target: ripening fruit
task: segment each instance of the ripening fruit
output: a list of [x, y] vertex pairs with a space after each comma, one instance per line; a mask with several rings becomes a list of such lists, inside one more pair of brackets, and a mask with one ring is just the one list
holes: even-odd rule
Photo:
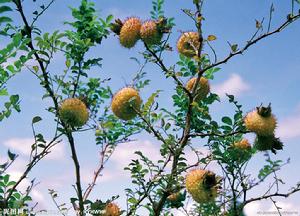
[[140, 38], [140, 33], [141, 23], [140, 19], [135, 17], [132, 17], [126, 20], [121, 28], [120, 33], [120, 41], [121, 45], [127, 48], [132, 48]]
[[133, 119], [136, 115], [136, 110], [139, 110], [142, 103], [142, 101], [137, 90], [131, 87], [125, 87], [119, 91], [115, 94], [112, 100], [111, 107], [114, 114], [119, 118], [123, 120], [129, 120]]
[[80, 100], [76, 98], [70, 98], [63, 101], [59, 110], [59, 113], [61, 120], [67, 124], [68, 124], [73, 127], [80, 127], [84, 125], [88, 121], [89, 115], [88, 109], [85, 104], [85, 103]]
[[233, 144], [235, 145], [233, 145], [236, 149], [243, 150], [250, 150], [251, 148], [251, 146], [248, 140], [247, 139], [243, 139], [240, 141]]
[[118, 207], [119, 206], [113, 203], [108, 203], [105, 208], [105, 211], [104, 216], [119, 216], [121, 215], [120, 208]]
[[179, 190], [178, 192], [174, 192], [170, 194], [167, 198], [167, 201], [166, 206], [171, 208], [178, 208], [176, 209], [183, 207], [184, 205], [184, 203], [183, 203], [186, 197], [186, 192], [182, 193]]
[[186, 177], [186, 187], [187, 191], [191, 194], [192, 197], [196, 202], [201, 203], [213, 202], [215, 199], [217, 195], [217, 189], [216, 184], [217, 186], [216, 178], [214, 173], [210, 171], [198, 169], [196, 169], [189, 172]]
[[[271, 110], [268, 110], [268, 108], [262, 107], [258, 107], [257, 109], [247, 114], [244, 120], [245, 125], [248, 130], [257, 134], [257, 135], [264, 136], [268, 136], [273, 135], [276, 127], [276, 118], [271, 114]], [[269, 109], [271, 109], [270, 106]]]
[[177, 193], [173, 193], [168, 196], [167, 199], [168, 200], [172, 202], [174, 202], [178, 201], [178, 200], [180, 197], [180, 192], [175, 192]]
[[[205, 99], [208, 94], [210, 91], [210, 87], [209, 83], [207, 79], [203, 77], [201, 77], [197, 87], [196, 96], [195, 101], [199, 101]], [[191, 92], [196, 82], [197, 78], [195, 77], [188, 81], [186, 85], [186, 89]]]
[[163, 35], [159, 29], [157, 23], [154, 21], [147, 21], [143, 23], [140, 30], [140, 34], [141, 38], [147, 45], [151, 45], [158, 44], [161, 40]]
[[199, 36], [200, 35], [196, 32], [186, 32], [182, 34], [177, 43], [177, 48], [179, 53], [187, 57], [192, 57], [197, 55], [199, 47], [200, 47]]
[[[234, 143], [229, 150], [231, 153], [231, 157], [234, 161], [239, 162], [243, 162], [249, 160], [251, 157], [251, 153], [250, 155], [251, 150], [251, 146], [248, 140], [246, 139], [241, 139], [243, 140]], [[232, 150], [234, 151], [231, 151]]]
[[103, 134], [102, 131], [103, 130], [97, 129], [96, 128], [95, 135], [96, 136], [101, 136]]

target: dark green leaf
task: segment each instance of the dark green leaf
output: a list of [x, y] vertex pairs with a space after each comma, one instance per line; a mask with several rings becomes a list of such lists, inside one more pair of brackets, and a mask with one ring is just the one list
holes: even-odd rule
[[35, 116], [32, 120], [32, 124], [34, 124], [42, 120], [43, 119], [39, 116]]
[[226, 116], [227, 117], [223, 117], [222, 119], [222, 122], [229, 125], [232, 125], [232, 122], [231, 118], [230, 118]]
[[17, 155], [13, 153], [9, 150], [8, 151], [8, 156], [10, 160], [16, 160], [14, 159], [18, 156]]

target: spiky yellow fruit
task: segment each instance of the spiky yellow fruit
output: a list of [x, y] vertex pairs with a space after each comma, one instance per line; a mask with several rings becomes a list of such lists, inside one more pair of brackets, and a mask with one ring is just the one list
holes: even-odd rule
[[167, 199], [172, 202], [176, 202], [180, 197], [180, 192], [175, 192], [177, 193], [173, 193], [168, 196]]
[[108, 203], [105, 208], [105, 211], [104, 216], [119, 216], [121, 215], [120, 208], [114, 203]]
[[244, 119], [244, 121], [245, 125], [248, 130], [257, 134], [257, 135], [264, 136], [268, 136], [274, 134], [274, 133], [276, 126], [276, 118], [271, 114], [267, 116], [262, 116], [264, 115], [259, 114], [258, 110], [254, 110], [254, 111], [248, 113]]
[[251, 146], [248, 140], [246, 139], [242, 139], [241, 141], [237, 142], [234, 143], [229, 150], [230, 153], [231, 151], [231, 157], [234, 161], [238, 162], [242, 162], [246, 161], [251, 158], [251, 153], [250, 155], [251, 150]]
[[59, 114], [62, 121], [74, 127], [80, 127], [87, 123], [89, 117], [89, 113], [87, 108], [85, 104], [80, 99], [76, 98], [70, 98], [63, 101], [59, 110]]
[[217, 186], [216, 178], [214, 173], [210, 171], [198, 169], [196, 169], [189, 172], [186, 177], [186, 187], [187, 191], [191, 194], [192, 197], [196, 202], [201, 203], [213, 202], [215, 199], [217, 195], [217, 189], [216, 184]]
[[132, 48], [140, 38], [140, 29], [142, 24], [141, 23], [140, 19], [135, 17], [132, 17], [126, 20], [121, 28], [120, 33], [120, 41], [121, 45], [127, 48]]
[[234, 143], [234, 147], [237, 149], [242, 150], [250, 150], [251, 148], [251, 146], [248, 140], [246, 139], [242, 139], [241, 141]]
[[156, 22], [154, 21], [145, 21], [141, 27], [140, 32], [141, 39], [147, 44], [150, 45], [157, 44], [161, 41], [162, 35], [162, 34], [158, 28], [158, 26]]
[[179, 53], [187, 57], [192, 57], [197, 55], [199, 47], [200, 47], [199, 34], [196, 32], [186, 32], [182, 34], [177, 43], [177, 48]]
[[115, 94], [112, 100], [111, 107], [114, 114], [119, 118], [123, 120], [129, 120], [133, 119], [136, 115], [136, 111], [138, 111], [139, 110], [142, 103], [142, 101], [139, 94], [137, 90], [131, 87], [127, 87], [120, 90], [120, 91]]
[[[198, 101], [203, 100], [207, 96], [210, 91], [210, 86], [209, 82], [206, 78], [202, 77], [201, 77], [197, 87], [196, 93], [196, 97], [195, 100]], [[186, 89], [191, 92], [193, 92], [192, 91], [197, 79], [196, 76], [188, 81], [186, 85]]]

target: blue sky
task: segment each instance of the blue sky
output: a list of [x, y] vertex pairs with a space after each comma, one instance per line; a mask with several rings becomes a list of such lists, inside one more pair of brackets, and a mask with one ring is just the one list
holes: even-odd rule
[[[281, 188], [286, 190], [300, 179], [298, 172], [300, 161], [299, 153], [300, 127], [300, 93], [299, 89], [300, 71], [300, 56], [298, 51], [300, 46], [300, 22], [298, 21], [282, 32], [258, 43], [242, 56], [238, 56], [224, 66], [211, 83], [214, 91], [222, 95], [226, 92], [236, 94], [245, 111], [249, 111], [262, 102], [266, 104], [272, 102], [273, 110], [279, 121], [277, 132], [285, 143], [284, 151], [279, 153], [275, 158], [284, 159], [291, 157], [291, 163], [279, 173], [288, 183]], [[272, 26], [276, 27], [286, 18], [286, 14], [290, 11], [290, 2], [279, 0], [254, 0], [250, 1], [230, 0], [209, 0], [204, 7], [204, 36], [212, 34], [217, 35], [217, 40], [213, 44], [220, 60], [229, 53], [227, 42], [242, 44], [250, 38], [255, 30], [255, 19], [260, 20], [264, 17], [268, 17], [270, 5], [274, 2], [275, 10]], [[17, 176], [28, 159], [25, 149], [29, 147], [32, 136], [30, 123], [32, 118], [37, 115], [43, 116], [43, 121], [36, 127], [50, 139], [54, 131], [53, 116], [44, 111], [50, 101], [40, 99], [43, 92], [37, 79], [25, 70], [9, 82], [8, 88], [11, 93], [19, 93], [21, 97], [21, 114], [14, 113], [10, 119], [6, 120], [0, 124], [0, 151], [3, 156], [8, 147], [20, 154], [20, 159], [10, 171]], [[73, 166], [69, 149], [65, 141], [53, 156], [37, 165], [30, 175], [30, 179], [37, 176], [37, 180], [41, 182], [36, 188], [34, 197], [40, 200], [41, 208], [55, 209], [47, 192], [48, 188], [58, 190], [62, 202], [69, 202], [68, 198], [76, 193], [70, 185], [74, 183]], [[140, 149], [145, 150], [149, 154], [155, 153], [159, 147], [159, 143], [149, 135], [143, 134], [136, 136], [139, 142], [128, 144], [122, 144], [116, 150], [116, 154], [108, 164], [104, 173], [91, 197], [105, 199], [117, 194], [122, 194], [118, 202], [120, 206], [125, 207], [124, 188], [130, 184], [126, 172], [121, 169], [129, 160], [133, 151]], [[134, 48], [129, 50], [122, 48], [119, 44], [117, 37], [112, 35], [99, 46], [91, 51], [92, 55], [104, 58], [102, 67], [90, 71], [91, 76], [112, 78], [110, 85], [115, 92], [131, 80], [138, 68], [135, 62], [129, 59], [132, 56], [140, 58], [138, 52], [143, 50], [141, 42]], [[102, 0], [95, 3], [100, 16], [106, 16], [112, 14], [118, 18], [125, 18], [131, 16], [138, 16], [144, 20], [150, 19], [151, 0], [128, 0], [124, 1], [110, 0]], [[85, 187], [89, 181], [97, 164], [98, 155], [92, 132], [76, 136], [76, 145], [81, 163]], [[57, 29], [64, 29], [63, 21], [69, 20], [72, 16], [68, 7], [78, 5], [79, 1], [58, 0], [50, 9], [36, 24], [44, 31], [52, 32]], [[154, 65], [146, 66], [147, 76], [153, 81], [141, 93], [144, 100], [157, 89], [163, 90], [159, 100], [162, 106], [172, 110], [171, 96], [174, 89], [173, 80], [166, 80], [160, 70]], [[192, 8], [191, 0], [166, 0], [165, 8], [166, 16], [175, 18], [176, 25], [171, 38], [171, 43], [174, 47], [181, 31], [194, 30], [192, 23], [179, 9], [186, 8]], [[232, 109], [228, 103], [213, 105], [212, 111], [217, 119], [224, 115], [232, 114]], [[258, 154], [249, 165], [249, 173], [257, 173], [263, 162], [263, 154]], [[50, 71], [61, 71], [65, 61], [61, 54], [55, 57]], [[281, 200], [286, 208], [294, 208], [299, 203], [300, 195], [295, 195], [287, 200]], [[164, 59], [167, 65], [173, 65], [178, 59], [178, 55], [176, 51], [165, 54]], [[254, 209], [269, 209], [271, 205], [268, 201], [248, 209], [248, 215], [255, 215]], [[26, 14], [31, 14], [35, 6], [30, 2], [26, 4]], [[266, 184], [250, 194], [256, 196], [267, 184]], [[19, 17], [14, 15], [14, 21], [19, 22]], [[4, 40], [0, 45], [3, 47]]]

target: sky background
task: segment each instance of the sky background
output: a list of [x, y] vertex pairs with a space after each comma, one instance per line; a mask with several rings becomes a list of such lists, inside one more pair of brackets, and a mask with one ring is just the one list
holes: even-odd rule
[[[281, 187], [283, 193], [300, 180], [299, 169], [300, 159], [299, 155], [300, 125], [300, 56], [299, 52], [300, 42], [300, 21], [290, 26], [282, 32], [260, 42], [251, 48], [243, 55], [235, 58], [227, 64], [222, 66], [222, 70], [216, 74], [215, 80], [211, 81], [212, 91], [219, 94], [224, 103], [213, 105], [211, 109], [216, 119], [233, 114], [233, 108], [226, 102], [225, 93], [236, 95], [242, 105], [245, 112], [249, 111], [260, 104], [272, 102], [273, 111], [279, 123], [276, 133], [285, 143], [285, 149], [272, 158], [285, 160], [290, 157], [292, 162], [278, 173], [287, 183]], [[22, 173], [28, 159], [32, 140], [31, 121], [34, 116], [39, 115], [43, 117], [43, 121], [37, 125], [37, 130], [43, 132], [47, 139], [51, 139], [55, 129], [53, 116], [44, 109], [51, 103], [47, 100], [40, 100], [44, 92], [35, 77], [25, 69], [9, 82], [8, 88], [10, 93], [20, 93], [22, 113], [13, 113], [12, 117], [0, 123], [0, 160], [4, 161], [5, 153], [8, 148], [20, 155], [19, 160], [8, 170], [15, 179]], [[204, 15], [206, 19], [203, 26], [205, 36], [212, 34], [217, 35], [217, 40], [212, 43], [215, 48], [220, 60], [230, 52], [227, 41], [242, 45], [251, 37], [255, 30], [255, 19], [260, 20], [268, 15], [270, 6], [273, 1], [275, 9], [272, 27], [276, 27], [286, 19], [286, 15], [290, 12], [290, 1], [274, 0], [209, 0], [204, 6]], [[47, 188], [57, 190], [59, 194], [58, 202], [69, 202], [69, 197], [76, 196], [72, 186], [75, 182], [74, 171], [69, 146], [64, 141], [44, 160], [35, 167], [21, 188], [25, 188], [26, 184], [34, 177], [40, 184], [35, 187], [32, 194], [33, 198], [40, 203], [37, 208], [55, 210]], [[134, 151], [141, 150], [158, 160], [159, 143], [151, 136], [143, 133], [134, 137], [139, 141], [118, 145], [114, 155], [108, 163], [104, 172], [90, 198], [95, 199], [100, 198], [107, 199], [118, 193], [122, 197], [116, 201], [121, 207], [125, 207], [125, 197], [124, 188], [130, 186], [130, 180], [127, 172], [123, 170], [133, 156]], [[128, 58], [133, 57], [142, 57], [137, 53], [144, 50], [142, 44], [138, 43], [136, 47], [129, 50], [121, 47], [116, 36], [112, 35], [99, 46], [91, 50], [91, 55], [104, 58], [102, 68], [95, 68], [89, 72], [91, 76], [105, 78], [112, 78], [110, 85], [114, 92], [128, 84], [138, 69], [137, 64]], [[150, 19], [151, 0], [102, 0], [95, 3], [99, 16], [104, 17], [110, 14], [122, 19], [132, 16], [137, 16], [144, 20]], [[176, 25], [173, 30], [170, 43], [174, 48], [174, 52], [169, 52], [163, 57], [167, 65], [171, 65], [178, 61], [178, 55], [175, 45], [181, 31], [187, 31], [195, 29], [191, 21], [179, 10], [185, 8], [193, 8], [191, 1], [181, 0], [165, 0], [165, 16], [175, 18]], [[93, 132], [75, 136], [81, 168], [84, 189], [92, 179], [93, 171], [98, 166], [99, 148], [95, 144]], [[172, 109], [171, 95], [174, 91], [174, 85], [172, 80], [166, 80], [160, 70], [154, 65], [150, 65], [146, 67], [147, 78], [152, 80], [149, 86], [141, 91], [141, 97], [145, 100], [158, 89], [163, 90], [158, 101], [162, 107]], [[66, 28], [62, 23], [72, 18], [69, 6], [78, 6], [80, 1], [68, 0], [58, 0], [37, 23], [43, 32], [52, 32], [57, 29], [62, 30]], [[285, 210], [296, 210], [300, 215], [300, 193], [285, 200], [277, 199]], [[256, 215], [258, 210], [269, 210], [273, 208], [269, 201], [250, 204], [246, 209], [247, 215]], [[263, 153], [259, 153], [249, 163], [248, 172], [256, 176], [264, 161]], [[60, 53], [54, 59], [50, 69], [54, 73], [63, 71], [65, 58]], [[30, 1], [25, 3], [25, 12], [30, 16], [37, 6]], [[257, 196], [269, 185], [268, 181], [248, 195]], [[195, 146], [203, 150], [204, 141], [197, 142]], [[14, 11], [14, 20], [17, 24], [20, 20]], [[191, 164], [196, 158], [188, 152]], [[0, 43], [1, 48], [5, 46], [5, 42], [1, 38]]]

